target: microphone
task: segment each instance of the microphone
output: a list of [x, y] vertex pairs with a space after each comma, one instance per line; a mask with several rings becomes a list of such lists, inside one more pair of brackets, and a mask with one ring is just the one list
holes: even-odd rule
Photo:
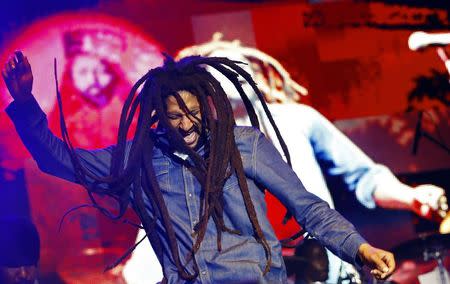
[[415, 133], [413, 142], [412, 153], [413, 155], [417, 155], [418, 145], [419, 147], [419, 141], [422, 135], [421, 125], [422, 121], [423, 111], [419, 111], [418, 118], [416, 125]]
[[449, 44], [450, 44], [450, 33], [428, 33], [421, 31], [416, 31], [418, 32], [414, 32], [409, 36], [408, 41], [409, 50], [416, 51], [431, 45], [436, 46], [445, 46]]

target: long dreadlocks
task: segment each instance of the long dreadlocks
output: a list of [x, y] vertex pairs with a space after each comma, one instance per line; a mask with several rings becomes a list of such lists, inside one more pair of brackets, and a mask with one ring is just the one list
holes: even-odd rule
[[[241, 45], [240, 40], [228, 41], [223, 39], [224, 34], [217, 32], [213, 34], [211, 40], [201, 44], [186, 47], [179, 51], [176, 58], [181, 58], [196, 55], [210, 57], [219, 55], [222, 56], [230, 56], [249, 63], [249, 72], [254, 73], [255, 78], [258, 78], [255, 73], [262, 73], [257, 81], [259, 88], [264, 95], [264, 102], [295, 102], [299, 103], [301, 96], [308, 95], [308, 90], [292, 79], [288, 71], [284, 68], [280, 62], [271, 56], [255, 48]], [[286, 239], [280, 240], [284, 247], [293, 247], [288, 243], [303, 235], [306, 231], [302, 229]], [[281, 223], [285, 224], [293, 217], [292, 213], [287, 210], [287, 212]], [[288, 155], [283, 143], [279, 143], [286, 156], [287, 163], [292, 166], [289, 154]], [[281, 86], [284, 92], [276, 91]], [[250, 103], [244, 102], [249, 114], [247, 106]], [[262, 104], [266, 113], [265, 104]], [[278, 86], [276, 81], [282, 84]], [[255, 125], [253, 121], [251, 119], [252, 125]], [[276, 133], [279, 140], [279, 134]]]
[[[93, 205], [110, 218], [117, 219], [122, 217], [130, 202], [130, 195], [134, 196], [134, 208], [141, 220], [144, 228], [157, 253], [161, 254], [162, 250], [161, 240], [155, 229], [157, 219], [160, 220], [165, 229], [171, 252], [180, 277], [185, 280], [191, 280], [197, 278], [198, 270], [194, 257], [205, 235], [208, 221], [211, 217], [217, 229], [217, 249], [221, 251], [221, 236], [223, 232], [238, 234], [240, 232], [226, 228], [223, 218], [223, 187], [229, 175], [236, 174], [247, 212], [255, 233], [255, 237], [265, 250], [267, 262], [264, 273], [268, 273], [271, 263], [271, 251], [257, 218], [256, 211], [252, 202], [244, 173], [242, 160], [233, 135], [234, 120], [230, 103], [220, 84], [204, 67], [211, 66], [227, 77], [235, 86], [244, 102], [253, 126], [259, 128], [258, 119], [251, 103], [240, 84], [237, 76], [242, 76], [252, 87], [258, 96], [288, 158], [286, 147], [259, 90], [249, 74], [242, 69], [237, 63], [226, 58], [191, 56], [176, 62], [168, 57], [163, 66], [151, 70], [140, 79], [132, 88], [124, 104], [121, 115], [117, 142], [112, 153], [110, 176], [96, 176], [82, 165], [70, 141], [64, 119], [59, 91], [58, 98], [61, 114], [61, 126], [63, 139], [69, 151], [74, 168], [77, 181], [87, 189]], [[153, 158], [153, 151], [158, 139], [153, 133], [150, 127], [154, 122], [158, 122], [158, 128], [163, 129], [172, 150], [187, 154], [193, 164], [185, 164], [202, 186], [199, 222], [195, 228], [195, 242], [186, 260], [194, 262], [194, 273], [188, 272], [181, 263], [176, 235], [163, 196], [156, 178], [152, 162]], [[178, 92], [182, 90], [190, 91], [198, 99], [202, 116], [200, 123], [208, 133], [208, 154], [204, 157], [187, 145], [178, 130], [171, 125], [165, 111], [165, 100], [170, 96], [174, 96], [183, 111], [189, 112]], [[105, 194], [115, 199], [119, 205], [119, 211], [116, 215], [97, 204], [93, 193]], [[127, 136], [133, 120], [137, 115], [137, 126], [126, 156]], [[148, 199], [155, 211], [154, 217], [150, 216], [144, 205], [144, 194]], [[142, 91], [137, 92], [142, 85]]]

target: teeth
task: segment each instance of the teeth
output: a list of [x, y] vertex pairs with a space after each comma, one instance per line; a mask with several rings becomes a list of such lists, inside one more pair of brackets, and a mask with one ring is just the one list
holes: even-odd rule
[[194, 141], [195, 137], [195, 132], [192, 132], [192, 133], [185, 137], [184, 138], [185, 142], [188, 144], [192, 143]]

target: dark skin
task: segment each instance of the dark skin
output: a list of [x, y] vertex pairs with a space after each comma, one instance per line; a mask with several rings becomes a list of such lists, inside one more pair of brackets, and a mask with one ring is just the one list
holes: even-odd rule
[[31, 71], [31, 67], [28, 61], [27, 57], [24, 56], [22, 52], [16, 51], [13, 56], [10, 56], [8, 60], [5, 64], [2, 73], [5, 83], [11, 95], [15, 101], [22, 102], [26, 101], [32, 97], [31, 91], [32, 91], [33, 80], [33, 76]]
[[[16, 51], [9, 59], [6, 63], [2, 71], [2, 75], [10, 93], [14, 100], [20, 102], [24, 102], [32, 98], [32, 92], [33, 77], [30, 65], [27, 58], [20, 51]], [[371, 274], [378, 279], [387, 279], [393, 272], [395, 268], [395, 261], [392, 253], [374, 247], [367, 243], [365, 243], [360, 245], [357, 255], [364, 264], [371, 268]], [[190, 96], [186, 96], [183, 100], [187, 99]], [[188, 117], [189, 113], [184, 115]], [[181, 118], [185, 118], [183, 114]]]

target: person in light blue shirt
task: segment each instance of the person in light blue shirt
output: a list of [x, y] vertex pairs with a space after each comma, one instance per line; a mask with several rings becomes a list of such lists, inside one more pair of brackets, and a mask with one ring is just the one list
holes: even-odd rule
[[[235, 126], [231, 106], [220, 84], [203, 66], [207, 64], [219, 70], [238, 85], [236, 72], [252, 82], [250, 76], [227, 58], [190, 57], [177, 62], [168, 58], [163, 66], [149, 71], [133, 88], [122, 112], [117, 144], [104, 149], [90, 150], [72, 148], [67, 131], [62, 120], [63, 142], [49, 131], [47, 119], [32, 94], [32, 74], [30, 65], [21, 52], [16, 52], [7, 62], [2, 72], [7, 87], [14, 100], [6, 110], [13, 122], [20, 137], [43, 172], [83, 185], [91, 195], [94, 206], [112, 218], [120, 218], [129, 204], [138, 214], [162, 267], [164, 276], [163, 283], [227, 283], [253, 281], [268, 283], [286, 283], [286, 273], [281, 254], [281, 247], [266, 216], [265, 188], [282, 201], [299, 223], [323, 244], [341, 258], [356, 265], [369, 265], [375, 278], [384, 279], [391, 275], [395, 267], [394, 257], [391, 253], [371, 246], [360, 236], [353, 226], [321, 199], [305, 190], [302, 183], [269, 140], [256, 128]], [[115, 215], [95, 203], [96, 193], [108, 195], [117, 200], [119, 205], [119, 214]], [[127, 142], [127, 133], [135, 114], [139, 117], [133, 139]], [[142, 91], [136, 93], [142, 83]]]

